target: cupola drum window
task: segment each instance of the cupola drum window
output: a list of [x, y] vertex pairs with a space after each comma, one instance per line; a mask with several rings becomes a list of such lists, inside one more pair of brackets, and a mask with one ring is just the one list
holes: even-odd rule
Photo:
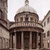
[[28, 15], [26, 15], [25, 20], [26, 21], [28, 21]]
[[25, 21], [28, 21], [28, 17], [27, 18], [26, 16]]
[[22, 18], [21, 16], [20, 21], [23, 21], [23, 17]]

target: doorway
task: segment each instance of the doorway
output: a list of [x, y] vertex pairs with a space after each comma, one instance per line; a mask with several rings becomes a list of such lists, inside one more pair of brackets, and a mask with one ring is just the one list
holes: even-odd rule
[[29, 32], [25, 32], [24, 35], [24, 50], [29, 50], [29, 36], [30, 38], [29, 34], [30, 36]]

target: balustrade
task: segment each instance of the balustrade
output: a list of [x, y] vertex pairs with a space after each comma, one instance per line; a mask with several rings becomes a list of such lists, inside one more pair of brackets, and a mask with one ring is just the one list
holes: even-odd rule
[[40, 23], [32, 22], [16, 22], [15, 25], [17, 27], [21, 27], [22, 26], [27, 27], [25, 26], [30, 27], [30, 26], [33, 27], [38, 27], [42, 28], [43, 27]]
[[29, 22], [17, 22], [9, 28], [16, 27], [38, 27], [42, 28], [43, 26], [39, 23], [33, 22], [27, 21]]

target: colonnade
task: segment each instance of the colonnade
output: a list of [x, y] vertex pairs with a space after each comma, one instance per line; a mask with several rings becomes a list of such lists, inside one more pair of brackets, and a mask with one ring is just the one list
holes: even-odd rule
[[[39, 45], [39, 43], [38, 39], [39, 33], [37, 32], [34, 33], [30, 32], [29, 33], [29, 43], [28, 41], [29, 45], [29, 49], [37, 49]], [[17, 34], [19, 33], [15, 32], [14, 31], [14, 35], [11, 33], [10, 36], [10, 48], [14, 48], [18, 49], [17, 46], [17, 37], [18, 35]], [[24, 39], [25, 41], [24, 36], [25, 36], [23, 31], [22, 33], [21, 31], [21, 48], [19, 49], [24, 49], [25, 45], [24, 44]], [[35, 44], [35, 48], [33, 48], [34, 46], [33, 41], [32, 37], [33, 39], [33, 34], [35, 34], [36, 33], [35, 42], [36, 46]], [[42, 47], [42, 41], [41, 43], [42, 39], [42, 35], [41, 37], [42, 33], [40, 33], [40, 43], [40, 47]], [[15, 37], [14, 40], [15, 38], [14, 45], [13, 44], [13, 36]]]

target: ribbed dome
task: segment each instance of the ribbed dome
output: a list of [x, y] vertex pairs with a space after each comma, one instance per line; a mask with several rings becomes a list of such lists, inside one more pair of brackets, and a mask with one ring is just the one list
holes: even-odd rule
[[18, 13], [27, 12], [31, 12], [37, 14], [37, 13], [33, 8], [29, 6], [29, 1], [27, 0], [25, 2], [25, 6], [21, 7], [17, 12], [18, 15]]

